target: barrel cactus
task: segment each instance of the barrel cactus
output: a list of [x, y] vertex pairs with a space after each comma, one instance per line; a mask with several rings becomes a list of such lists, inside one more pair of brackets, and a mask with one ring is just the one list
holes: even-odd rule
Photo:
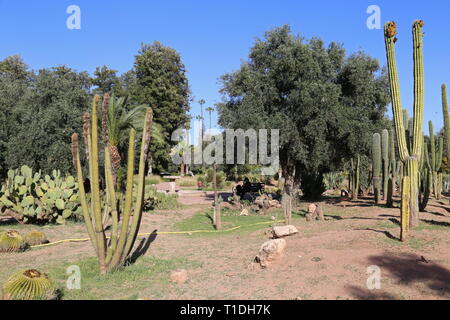
[[0, 235], [0, 252], [4, 252], [2, 253], [9, 252], [18, 252], [22, 251], [26, 249], [27, 245], [23, 238], [18, 231], [12, 230], [8, 230], [10, 231], [1, 232]]
[[55, 284], [46, 274], [34, 269], [22, 271], [11, 276], [3, 286], [3, 299], [8, 300], [53, 300], [57, 298], [57, 290]]
[[49, 242], [46, 235], [42, 232], [38, 232], [34, 231], [36, 232], [31, 232], [25, 235], [24, 237], [24, 241], [31, 246], [37, 245], [44, 244]]

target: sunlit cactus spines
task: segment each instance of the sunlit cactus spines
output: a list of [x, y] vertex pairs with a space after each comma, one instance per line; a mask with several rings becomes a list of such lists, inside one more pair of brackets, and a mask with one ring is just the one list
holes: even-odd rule
[[38, 245], [45, 244], [49, 242], [46, 235], [42, 232], [35, 231], [25, 234], [24, 239], [24, 240], [28, 245], [33, 246]]
[[32, 268], [28, 270], [18, 272], [10, 277], [3, 286], [3, 300], [54, 300], [58, 298], [58, 292], [54, 281], [49, 278], [48, 275]]
[[[89, 170], [91, 177], [92, 194], [89, 202], [83, 184], [83, 175], [79, 153], [78, 134], [72, 134], [72, 150], [73, 160], [77, 173], [81, 206], [86, 226], [89, 236], [97, 254], [101, 274], [112, 272], [123, 266], [128, 258], [135, 242], [140, 225], [142, 216], [145, 179], [145, 166], [147, 159], [151, 135], [153, 116], [152, 109], [148, 107], [144, 122], [139, 164], [137, 194], [133, 198], [133, 183], [136, 131], [131, 129], [129, 135], [129, 142], [126, 185], [125, 195], [117, 196], [113, 176], [112, 154], [108, 143], [104, 143], [105, 159], [105, 165], [106, 197], [101, 197], [99, 182], [100, 177], [98, 156], [99, 152], [98, 121], [97, 113], [99, 98], [97, 94], [93, 100], [90, 127], [86, 126], [87, 131], [87, 146], [89, 150]], [[103, 222], [104, 215], [110, 215], [112, 220], [110, 239], [108, 243]]]
[[28, 248], [27, 244], [24, 239], [18, 231], [14, 230], [10, 230], [6, 231], [0, 232], [0, 253], [6, 253], [19, 252], [23, 251]]
[[[410, 197], [409, 196], [410, 216], [410, 222], [411, 226], [417, 226], [419, 223], [419, 206], [418, 202], [419, 194], [419, 162], [422, 156], [423, 142], [422, 136], [423, 128], [424, 96], [424, 78], [423, 55], [423, 31], [424, 21], [418, 20], [413, 23], [412, 31], [413, 35], [414, 89], [414, 110], [413, 123], [410, 134], [412, 137], [412, 143], [409, 149], [405, 132], [405, 118], [401, 103], [399, 80], [395, 55], [396, 31], [396, 24], [388, 21], [385, 25], [385, 41], [392, 106], [398, 148], [400, 160], [404, 162], [406, 167], [406, 172], [409, 177]], [[406, 190], [402, 190], [402, 194], [406, 194]]]

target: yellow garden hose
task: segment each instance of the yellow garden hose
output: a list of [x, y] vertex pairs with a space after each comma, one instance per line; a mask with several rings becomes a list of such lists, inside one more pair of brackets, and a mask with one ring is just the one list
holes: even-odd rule
[[[279, 220], [277, 221], [273, 221], [261, 222], [253, 224], [241, 226], [237, 226], [229, 229], [219, 230], [197, 230], [189, 231], [167, 232], [159, 232], [157, 231], [149, 233], [139, 233], [138, 236], [148, 236], [154, 234], [160, 235], [165, 234], [169, 235], [172, 234], [186, 234], [190, 235], [196, 233], [213, 233], [230, 232], [239, 229], [243, 227], [247, 227], [267, 224], [284, 222], [284, 220]], [[81, 239], [69, 239], [59, 240], [54, 242], [43, 244], [31, 246], [31, 248], [37, 248], [49, 246], [67, 242], [82, 242], [89, 241], [89, 238], [83, 238]]]

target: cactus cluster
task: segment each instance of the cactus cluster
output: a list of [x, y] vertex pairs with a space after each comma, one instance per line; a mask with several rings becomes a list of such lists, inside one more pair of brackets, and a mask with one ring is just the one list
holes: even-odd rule
[[[83, 135], [84, 137], [89, 167], [89, 174], [91, 178], [91, 198], [87, 198], [83, 183], [83, 173], [80, 160], [77, 133], [72, 134], [72, 148], [73, 162], [77, 172], [77, 178], [79, 189], [79, 196], [85, 223], [88, 233], [97, 255], [101, 274], [112, 272], [123, 266], [129, 257], [137, 236], [142, 217], [145, 181], [145, 168], [150, 142], [153, 118], [152, 109], [148, 107], [144, 122], [140, 155], [139, 164], [137, 193], [133, 202], [133, 183], [135, 152], [135, 143], [136, 133], [135, 129], [130, 129], [129, 135], [126, 183], [126, 189], [125, 194], [117, 193], [113, 175], [113, 168], [111, 152], [107, 135], [103, 135], [103, 145], [105, 157], [105, 178], [106, 184], [105, 197], [101, 195], [99, 183], [100, 174], [99, 169], [99, 141], [98, 118], [98, 106], [101, 98], [96, 94], [93, 100], [91, 114], [86, 113], [84, 117]], [[105, 233], [104, 216], [112, 219], [111, 233], [108, 241]], [[103, 132], [107, 132], [108, 121], [102, 121]], [[103, 114], [108, 113], [108, 103], [103, 103]], [[103, 100], [109, 100], [106, 94]]]
[[46, 274], [34, 269], [21, 271], [11, 276], [3, 286], [3, 300], [55, 300], [58, 296], [57, 290], [54, 282]]
[[32, 169], [27, 166], [23, 166], [19, 169], [8, 171], [7, 178], [0, 190], [0, 206], [15, 213], [20, 221], [24, 223], [39, 223], [54, 222], [62, 224], [69, 218], [79, 214], [81, 211], [78, 198], [78, 185], [72, 176], [62, 178], [60, 171], [54, 170], [51, 176], [48, 175], [42, 176], [41, 172], [33, 173]]
[[396, 190], [396, 181], [398, 173], [395, 152], [394, 137], [391, 129], [391, 134], [387, 129], [383, 129], [381, 136], [378, 132], [373, 135], [372, 155], [373, 181], [375, 200], [376, 204], [380, 203], [381, 189], [383, 190], [382, 195], [382, 199], [385, 200], [388, 206], [393, 206], [393, 196]]
[[[397, 34], [395, 22], [389, 22], [385, 24], [385, 41], [392, 106], [397, 142], [400, 159], [405, 165], [406, 170], [406, 174], [409, 178], [409, 183], [402, 186], [402, 195], [406, 193], [405, 186], [410, 187], [409, 208], [409, 223], [413, 226], [417, 226], [419, 222], [419, 215], [418, 217], [419, 206], [418, 202], [419, 196], [419, 161], [422, 156], [423, 142], [423, 123], [424, 101], [424, 79], [423, 56], [423, 31], [424, 21], [418, 20], [413, 23], [412, 29], [413, 37], [414, 82], [414, 116], [409, 127], [409, 133], [412, 137], [412, 143], [408, 146], [406, 136], [406, 132], [404, 114], [401, 104], [400, 89], [397, 66], [395, 55], [395, 44], [397, 41], [396, 34]], [[407, 234], [402, 232], [404, 239], [407, 238]], [[402, 229], [404, 225], [402, 222]]]
[[0, 232], [0, 253], [6, 253], [19, 252], [25, 250], [27, 247], [27, 243], [18, 231], [12, 230], [8, 230], [10, 231], [6, 231]]

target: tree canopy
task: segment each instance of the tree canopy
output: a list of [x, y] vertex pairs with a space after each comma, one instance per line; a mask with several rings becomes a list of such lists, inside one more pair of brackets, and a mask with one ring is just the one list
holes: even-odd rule
[[285, 177], [291, 177], [300, 187], [306, 197], [318, 197], [323, 191], [323, 174], [336, 169], [356, 154], [370, 154], [370, 136], [379, 128], [385, 127], [388, 122], [384, 115], [389, 101], [389, 90], [386, 76], [376, 60], [361, 52], [346, 57], [345, 48], [334, 42], [326, 47], [321, 39], [313, 38], [308, 40], [292, 34], [289, 26], [283, 26], [266, 32], [264, 39], [257, 39], [250, 51], [248, 60], [242, 64], [238, 71], [221, 76], [223, 101], [218, 104], [219, 122], [224, 128], [259, 129], [280, 129], [280, 163]]

